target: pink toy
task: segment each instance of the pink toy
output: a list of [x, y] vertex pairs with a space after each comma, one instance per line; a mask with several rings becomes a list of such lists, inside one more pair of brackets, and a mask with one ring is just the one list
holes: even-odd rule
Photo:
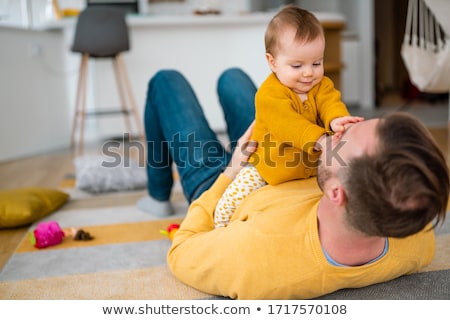
[[56, 221], [45, 222], [39, 223], [34, 231], [29, 234], [30, 241], [32, 245], [39, 249], [48, 247], [49, 246], [57, 245], [61, 243], [65, 237], [71, 236], [73, 240], [78, 241], [88, 241], [94, 239], [94, 238], [90, 233], [83, 230], [84, 229], [70, 228], [65, 229], [67, 230], [62, 230], [59, 225]]
[[56, 245], [62, 242], [65, 234], [56, 221], [45, 222], [39, 223], [34, 231], [30, 235], [30, 240], [33, 245], [37, 248], [44, 248], [50, 246]]

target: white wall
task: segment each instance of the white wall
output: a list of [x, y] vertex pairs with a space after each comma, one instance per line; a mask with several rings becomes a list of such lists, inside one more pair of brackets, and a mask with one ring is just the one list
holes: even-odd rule
[[0, 87], [0, 161], [15, 158], [37, 154], [67, 146], [69, 139], [68, 129], [69, 123], [69, 113], [65, 78], [70, 74], [76, 75], [77, 70], [69, 70], [65, 68], [66, 63], [61, 53], [63, 49], [59, 33], [33, 31], [16, 29], [6, 29], [0, 27], [0, 42], [2, 46], [0, 53], [1, 68]]

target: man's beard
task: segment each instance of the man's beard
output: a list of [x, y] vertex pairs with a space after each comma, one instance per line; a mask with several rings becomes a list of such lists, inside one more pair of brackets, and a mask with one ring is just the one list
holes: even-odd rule
[[318, 167], [317, 170], [317, 180], [319, 187], [322, 191], [324, 191], [324, 187], [327, 181], [331, 178], [332, 174], [330, 170], [325, 167], [321, 162]]

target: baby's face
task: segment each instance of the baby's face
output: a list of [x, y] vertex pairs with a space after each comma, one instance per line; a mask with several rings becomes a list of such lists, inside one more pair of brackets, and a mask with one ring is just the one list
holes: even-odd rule
[[324, 69], [323, 64], [325, 45], [325, 39], [321, 36], [307, 43], [295, 40], [295, 29], [291, 30], [287, 30], [281, 36], [276, 54], [272, 57], [269, 53], [267, 58], [269, 65], [281, 83], [290, 88], [295, 92], [299, 94], [305, 94], [321, 81], [324, 75]]

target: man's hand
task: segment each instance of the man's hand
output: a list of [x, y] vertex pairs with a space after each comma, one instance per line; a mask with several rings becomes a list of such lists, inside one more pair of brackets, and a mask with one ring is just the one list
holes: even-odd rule
[[229, 164], [223, 173], [229, 177], [229, 178], [234, 179], [238, 173], [248, 162], [248, 160], [252, 153], [256, 151], [257, 146], [257, 142], [253, 141], [249, 141], [252, 134], [254, 125], [254, 120], [244, 134], [240, 137], [236, 146], [233, 153], [232, 158]]

